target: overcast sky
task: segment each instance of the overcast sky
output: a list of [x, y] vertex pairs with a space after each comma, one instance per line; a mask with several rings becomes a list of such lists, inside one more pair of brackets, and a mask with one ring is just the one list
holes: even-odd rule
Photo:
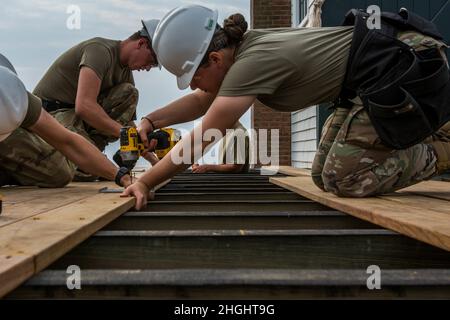
[[[175, 7], [188, 4], [198, 4], [217, 9], [219, 13], [219, 24], [231, 14], [238, 12], [243, 14], [250, 22], [250, 0], [207, 1], [171, 0], [97, 0], [93, 1], [81, 0], [9, 0], [2, 2], [2, 8], [0, 14], [0, 52], [11, 60], [28, 90], [32, 91], [39, 80], [47, 69], [58, 56], [77, 43], [97, 36], [113, 39], [122, 40], [141, 28], [141, 19], [162, 18], [166, 12]], [[152, 69], [150, 72], [134, 72], [135, 81], [140, 94], [140, 99], [138, 107], [138, 119], [152, 111], [190, 92], [190, 89], [182, 91], [177, 88], [175, 77], [163, 69], [162, 71]], [[67, 11], [70, 5], [76, 5], [81, 11], [81, 29], [71, 29], [67, 28], [67, 21], [72, 14]], [[242, 119], [243, 125], [249, 128], [250, 123], [249, 111]], [[193, 122], [180, 127], [187, 129], [193, 129]], [[108, 155], [117, 146], [108, 149]], [[211, 158], [208, 162], [215, 160]]]

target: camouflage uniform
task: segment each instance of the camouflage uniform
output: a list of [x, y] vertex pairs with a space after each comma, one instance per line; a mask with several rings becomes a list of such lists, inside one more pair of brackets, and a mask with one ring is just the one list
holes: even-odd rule
[[[0, 143], [0, 169], [5, 177], [7, 174], [9, 179], [1, 181], [5, 184], [32, 185], [43, 187], [62, 187], [72, 181], [76, 171], [76, 166], [63, 155], [38, 136], [24, 128], [18, 128], [8, 138]], [[129, 124], [133, 120], [138, 100], [138, 91], [134, 86], [128, 83], [123, 83], [100, 95], [98, 101], [109, 116], [123, 125]], [[62, 109], [51, 113], [57, 120], [68, 129], [81, 135], [94, 144], [102, 151], [108, 143], [117, 140], [117, 138], [103, 135], [96, 130], [90, 127], [75, 115], [75, 109]]]
[[[353, 100], [354, 105], [350, 109], [337, 106], [334, 112], [327, 120], [323, 128], [322, 135], [312, 166], [312, 177], [315, 184], [322, 189], [343, 197], [363, 197], [392, 192], [430, 178], [438, 173], [436, 168], [437, 158], [434, 148], [429, 144], [436, 140], [443, 141], [450, 141], [450, 122], [445, 125], [436, 133], [424, 141], [409, 148], [400, 150], [391, 149], [382, 144], [359, 98]], [[407, 31], [399, 34], [399, 39], [418, 50], [438, 46], [442, 48], [445, 44], [416, 32]]]
[[[98, 102], [109, 116], [113, 119], [125, 126], [132, 122], [135, 113], [138, 100], [138, 91], [131, 83], [123, 83], [111, 89], [105, 93], [99, 94]], [[97, 146], [100, 151], [104, 151], [107, 144], [116, 141], [117, 138], [103, 135], [76, 116], [74, 109], [61, 109], [51, 113], [55, 119], [68, 129], [81, 135]]]

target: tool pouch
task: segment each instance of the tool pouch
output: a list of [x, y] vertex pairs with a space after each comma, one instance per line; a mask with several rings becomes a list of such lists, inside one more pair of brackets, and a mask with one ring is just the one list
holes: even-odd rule
[[395, 149], [403, 149], [423, 141], [426, 137], [431, 135], [450, 119], [450, 91], [449, 72], [444, 60], [440, 58], [422, 60], [418, 58], [417, 54], [413, 52], [412, 57], [413, 61], [408, 69], [404, 71], [401, 63], [392, 69], [374, 85], [366, 90], [360, 92], [359, 95], [367, 111], [373, 125], [384, 144]]
[[[438, 48], [433, 48], [417, 51], [403, 42], [397, 39], [398, 30], [415, 30], [421, 28], [436, 38], [440, 37], [433, 24], [413, 14], [402, 14], [382, 13], [382, 29], [368, 30], [365, 25], [367, 17], [363, 12], [353, 11], [355, 26], [355, 33], [360, 33], [354, 37], [358, 43], [353, 43], [351, 55], [344, 85], [346, 95], [352, 92], [360, 97], [373, 125], [383, 144], [394, 149], [404, 149], [422, 141], [437, 130], [450, 119], [450, 75], [446, 62], [442, 57]], [[361, 34], [361, 28], [365, 28], [364, 35]]]

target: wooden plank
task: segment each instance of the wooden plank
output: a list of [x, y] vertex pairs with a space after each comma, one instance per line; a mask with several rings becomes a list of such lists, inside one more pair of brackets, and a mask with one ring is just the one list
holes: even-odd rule
[[[23, 216], [15, 222], [3, 225], [0, 229], [0, 297], [5, 295], [31, 276], [45, 268], [66, 253], [119, 216], [133, 207], [135, 203], [135, 199], [131, 197], [121, 199], [118, 194], [106, 194], [98, 193], [102, 186], [111, 188], [115, 185], [111, 182], [98, 182], [96, 183], [73, 183], [60, 193], [68, 195], [58, 202], [53, 199], [55, 189], [42, 189], [38, 190], [31, 188], [28, 192], [38, 193], [41, 197], [45, 195], [51, 203], [47, 207], [56, 206], [50, 210], [42, 211], [46, 205], [40, 203], [41, 207], [31, 215], [27, 217]], [[33, 206], [37, 203], [28, 203], [28, 208], [33, 212]], [[27, 199], [26, 190], [22, 196], [15, 199]], [[27, 208], [27, 202], [21, 202], [22, 210]], [[169, 182], [167, 181], [153, 189], [157, 190]], [[83, 198], [74, 201], [79, 195]], [[6, 192], [11, 194], [13, 190]], [[64, 205], [64, 201], [70, 203]]]
[[419, 208], [426, 208], [426, 210], [429, 210], [448, 214], [448, 218], [450, 219], [450, 205], [449, 201], [436, 198], [431, 200], [429, 197], [404, 191], [402, 192], [399, 191], [393, 194], [387, 195], [379, 196], [380, 199], [388, 200], [402, 204]]
[[[34, 273], [38, 272], [107, 224], [132, 207], [135, 202], [134, 198], [121, 198], [116, 194], [99, 194], [97, 190], [91, 190], [91, 196], [82, 200], [36, 215], [2, 227], [0, 231], [0, 257], [8, 257], [8, 263], [0, 267], [0, 297], [4, 295], [25, 280]], [[111, 182], [105, 184], [112, 186]], [[34, 270], [31, 275], [29, 270]]]
[[409, 205], [398, 203], [380, 198], [340, 198], [330, 193], [324, 192], [316, 187], [309, 177], [287, 177], [285, 178], [271, 178], [270, 181], [275, 184], [286, 188], [310, 199], [318, 202], [322, 204], [347, 213], [381, 226], [398, 232], [405, 235], [441, 248], [450, 251], [450, 225], [448, 213], [429, 210], [425, 207], [416, 207]]
[[28, 201], [44, 196], [42, 195], [48, 194], [48, 189], [43, 189], [35, 187], [1, 187], [0, 192], [6, 200], [5, 203], [12, 203], [16, 204], [22, 202]]
[[0, 255], [0, 298], [7, 293], [11, 291], [17, 287], [25, 280], [29, 278], [35, 274], [34, 270], [33, 257], [29, 255], [18, 255], [13, 256], [9, 255]]
[[[0, 233], [0, 256], [9, 256], [17, 260], [17, 255], [32, 258], [27, 261], [34, 272], [38, 272], [60, 257], [134, 205], [134, 198], [120, 198], [116, 195], [98, 194], [77, 202], [3, 227]], [[13, 277], [17, 280], [14, 284], [19, 284], [28, 278], [29, 273], [23, 273], [19, 267], [15, 268], [14, 264], [4, 271], [8, 276], [0, 273], [0, 279]], [[0, 288], [0, 296], [4, 295], [12, 288], [1, 283]]]
[[426, 181], [419, 183], [401, 190], [398, 192], [407, 192], [416, 194], [431, 198], [446, 200], [450, 200], [450, 193], [449, 191], [450, 183], [446, 182], [438, 181]]
[[87, 187], [76, 187], [72, 186], [68, 188], [40, 190], [43, 191], [35, 196], [29, 196], [25, 193], [21, 193], [21, 197], [15, 196], [16, 201], [12, 201], [10, 196], [5, 197], [2, 215], [0, 217], [0, 231], [2, 227], [29, 217], [32, 217], [41, 213], [49, 211], [81, 200], [91, 196], [96, 192], [97, 188]]
[[[1, 190], [4, 196], [2, 216], [0, 214], [0, 228], [7, 225], [11, 224], [29, 217], [32, 217], [51, 210], [62, 207], [89, 197], [98, 192], [101, 188], [107, 186], [112, 187], [116, 185], [109, 182], [85, 182], [81, 183], [72, 183], [68, 186], [64, 188], [46, 188], [24, 187], [16, 187], [6, 188]], [[156, 187], [156, 190], [167, 184], [169, 180]], [[123, 192], [123, 188], [117, 191]]]
[[264, 174], [263, 172], [266, 171], [267, 173], [271, 173], [274, 174], [279, 173], [284, 174], [290, 176], [311, 176], [311, 170], [305, 169], [296, 168], [289, 166], [278, 166], [280, 167], [272, 166], [265, 166], [261, 168], [261, 172]]
[[75, 190], [81, 188], [89, 188], [93, 190], [97, 190], [109, 182], [74, 182], [63, 188], [42, 188], [30, 186], [1, 187], [0, 192], [6, 199], [7, 197], [7, 202], [14, 203], [18, 203], [32, 200], [50, 194], [54, 194], [68, 190]]

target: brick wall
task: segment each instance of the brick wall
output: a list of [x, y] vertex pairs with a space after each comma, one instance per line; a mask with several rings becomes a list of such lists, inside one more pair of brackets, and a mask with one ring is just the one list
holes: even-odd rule
[[[280, 161], [280, 165], [291, 165], [291, 113], [287, 112], [278, 112], [271, 109], [258, 102], [256, 102], [252, 109], [251, 115], [252, 121], [252, 128], [257, 129], [280, 129], [280, 148], [279, 153]], [[268, 28], [285, 27], [291, 27], [291, 0], [251, 0], [251, 27], [254, 29]]]
[[251, 0], [251, 24], [254, 29], [266, 28], [287, 27], [291, 27], [291, 0]]

